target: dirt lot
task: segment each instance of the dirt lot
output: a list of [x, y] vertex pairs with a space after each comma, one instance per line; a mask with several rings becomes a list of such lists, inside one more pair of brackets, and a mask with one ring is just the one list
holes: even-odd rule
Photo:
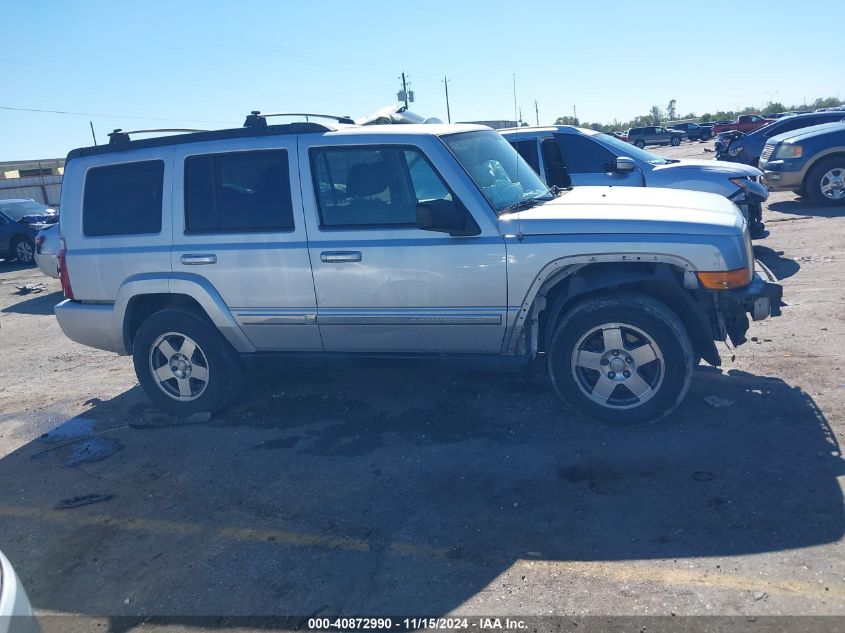
[[[0, 547], [14, 564], [39, 614], [79, 614], [96, 619], [102, 630], [130, 630], [116, 616], [157, 614], [173, 617], [173, 630], [182, 629], [180, 615], [478, 614], [845, 615], [845, 570], [842, 442], [845, 423], [845, 211], [815, 208], [791, 194], [773, 194], [764, 217], [771, 235], [757, 244], [756, 253], [783, 280], [788, 307], [781, 318], [753, 324], [750, 342], [733, 353], [724, 348], [722, 368], [700, 367], [686, 402], [668, 421], [628, 431], [589, 423], [561, 407], [544, 377], [471, 372], [451, 367], [383, 362], [258, 366], [249, 371], [250, 390], [235, 408], [206, 422], [180, 424], [153, 409], [136, 384], [130, 359], [85, 348], [63, 338], [50, 309], [60, 298], [58, 283], [31, 269], [0, 261]], [[106, 501], [72, 509], [52, 509], [60, 500], [88, 494], [112, 495]], [[91, 630], [91, 622], [44, 620], [47, 630]], [[45, 282], [49, 292], [19, 297], [15, 284]], [[703, 144], [665, 150], [667, 156], [703, 156]], [[731, 402], [722, 409], [704, 402], [712, 394]]]

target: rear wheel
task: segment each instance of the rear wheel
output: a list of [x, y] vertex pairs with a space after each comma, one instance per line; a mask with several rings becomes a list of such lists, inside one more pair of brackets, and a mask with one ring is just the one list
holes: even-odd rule
[[636, 140], [634, 143], [635, 146], [641, 149], [645, 147], [645, 142], [642, 140]]
[[14, 242], [12, 246], [12, 251], [17, 261], [23, 264], [31, 264], [34, 260], [35, 247], [33, 241], [25, 237], [19, 237]]
[[225, 407], [237, 393], [243, 372], [240, 357], [212, 323], [193, 312], [173, 309], [165, 309], [153, 314], [144, 321], [139, 329], [134, 341], [133, 360], [137, 377], [146, 394], [160, 408], [174, 415], [188, 415], [200, 412], [215, 412]]
[[633, 425], [656, 421], [670, 413], [682, 401], [688, 390], [692, 379], [694, 355], [688, 334], [679, 318], [663, 304], [642, 294], [620, 292], [584, 300], [566, 312], [554, 329], [548, 351], [550, 376], [557, 392], [563, 400], [588, 416], [616, 425]]
[[671, 146], [679, 146], [681, 142], [680, 138], [676, 136], [673, 136], [670, 141]]
[[820, 162], [811, 169], [805, 180], [805, 189], [812, 202], [818, 205], [824, 205], [845, 204], [845, 158], [835, 157]]

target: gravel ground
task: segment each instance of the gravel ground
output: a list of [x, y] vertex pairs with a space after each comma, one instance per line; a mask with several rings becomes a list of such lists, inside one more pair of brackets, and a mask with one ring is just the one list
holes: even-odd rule
[[[130, 359], [78, 346], [62, 336], [51, 310], [60, 297], [58, 283], [31, 269], [0, 261], [0, 547], [12, 560], [39, 615], [78, 614], [88, 619], [44, 619], [48, 630], [149, 630], [146, 624], [127, 624], [120, 616], [160, 615], [154, 630], [197, 630], [178, 616], [389, 614], [544, 615], [845, 615], [845, 573], [842, 442], [845, 404], [845, 211], [815, 208], [791, 194], [772, 194], [764, 216], [771, 235], [756, 244], [756, 253], [783, 281], [787, 306], [781, 318], [753, 324], [748, 344], [734, 351], [724, 348], [722, 368], [700, 367], [686, 402], [673, 416], [655, 425], [627, 430], [592, 424], [563, 408], [540, 372], [532, 376], [475, 372], [447, 366], [391, 362], [261, 364], [249, 369], [250, 389], [234, 408], [207, 421], [178, 422], [155, 411], [137, 386]], [[713, 157], [701, 151], [711, 142], [661, 150], [667, 156]], [[85, 495], [103, 495], [97, 504], [54, 510], [60, 501]], [[21, 297], [15, 285], [44, 282], [47, 291]], [[704, 400], [714, 394], [728, 403], [717, 409]]]

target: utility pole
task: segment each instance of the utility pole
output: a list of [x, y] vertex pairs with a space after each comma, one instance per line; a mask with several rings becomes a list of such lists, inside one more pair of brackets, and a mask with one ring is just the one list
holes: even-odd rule
[[519, 123], [517, 106], [516, 85], [516, 75], [517, 74], [513, 73], [513, 89], [514, 111], [514, 116], [517, 127]]
[[97, 141], [94, 129], [93, 122], [89, 120], [89, 124], [91, 129], [92, 136], [94, 141], [94, 145], [97, 146]]
[[448, 123], [451, 123], [450, 107], [449, 98], [448, 83], [448, 79], [445, 75], [443, 81], [445, 89], [445, 93], [447, 112], [447, 119]]
[[536, 99], [534, 102], [535, 113], [536, 125], [539, 126], [539, 114], [538, 103]]
[[577, 106], [573, 105], [573, 117], [577, 125], [577, 118], [576, 107]]
[[404, 70], [401, 74], [402, 84], [402, 96], [403, 94], [405, 108], [407, 109], [409, 105], [408, 98], [408, 94], [405, 74]]

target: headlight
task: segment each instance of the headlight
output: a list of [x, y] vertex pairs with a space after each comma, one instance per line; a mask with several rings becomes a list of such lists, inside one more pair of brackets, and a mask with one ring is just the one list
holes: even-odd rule
[[748, 178], [744, 177], [733, 177], [728, 179], [734, 184], [742, 189], [746, 189], [751, 182]]
[[776, 150], [774, 158], [782, 159], [787, 158], [800, 158], [803, 153], [803, 149], [801, 145], [781, 144], [779, 148]]

